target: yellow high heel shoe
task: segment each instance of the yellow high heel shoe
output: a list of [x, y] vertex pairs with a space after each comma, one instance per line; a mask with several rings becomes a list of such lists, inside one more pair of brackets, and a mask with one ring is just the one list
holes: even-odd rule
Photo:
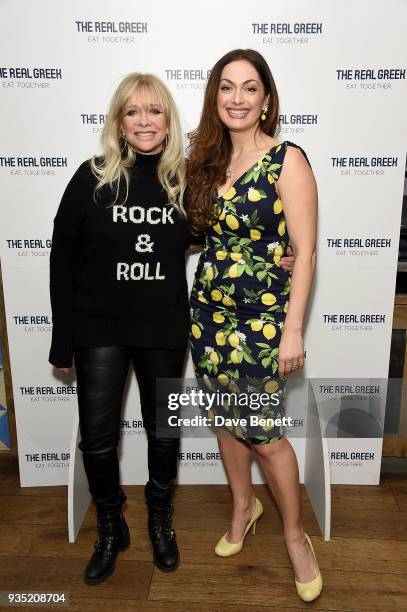
[[263, 507], [260, 501], [256, 497], [256, 502], [255, 509], [240, 541], [236, 543], [229, 542], [226, 538], [227, 531], [223, 537], [219, 540], [215, 548], [215, 552], [217, 556], [224, 557], [228, 557], [238, 553], [242, 550], [245, 537], [251, 528], [254, 536], [257, 520], [262, 516], [263, 512]]
[[[296, 579], [295, 581], [297, 592], [300, 598], [305, 602], [310, 602], [316, 599], [321, 593], [323, 584], [322, 577], [321, 573], [318, 568], [318, 573], [316, 577], [312, 580], [308, 582], [298, 582]], [[318, 566], [314, 550], [311, 542], [309, 537], [305, 532], [305, 536], [314, 557], [315, 561]]]

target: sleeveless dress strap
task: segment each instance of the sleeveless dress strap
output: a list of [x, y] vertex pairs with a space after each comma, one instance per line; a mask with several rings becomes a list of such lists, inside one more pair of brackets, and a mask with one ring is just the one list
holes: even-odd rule
[[291, 146], [295, 148], [299, 149], [305, 158], [310, 167], [311, 167], [311, 165], [306, 153], [305, 152], [302, 147], [296, 144], [289, 141], [285, 141], [285, 143], [287, 146]]

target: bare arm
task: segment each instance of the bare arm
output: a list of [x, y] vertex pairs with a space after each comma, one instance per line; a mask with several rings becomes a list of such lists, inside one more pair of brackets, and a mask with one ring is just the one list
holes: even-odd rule
[[317, 214], [317, 189], [315, 179], [311, 169], [300, 150], [289, 147], [287, 151], [282, 171], [277, 184], [279, 195], [282, 201], [289, 235], [296, 256], [291, 281], [291, 288], [289, 304], [279, 351], [279, 374], [283, 377], [290, 373], [294, 364], [304, 365], [303, 324], [316, 264]]

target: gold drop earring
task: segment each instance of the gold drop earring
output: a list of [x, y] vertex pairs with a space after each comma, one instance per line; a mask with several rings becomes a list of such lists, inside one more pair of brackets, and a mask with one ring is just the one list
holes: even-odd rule
[[266, 102], [263, 106], [262, 111], [261, 120], [264, 121], [266, 120], [267, 116], [268, 109], [268, 105]]

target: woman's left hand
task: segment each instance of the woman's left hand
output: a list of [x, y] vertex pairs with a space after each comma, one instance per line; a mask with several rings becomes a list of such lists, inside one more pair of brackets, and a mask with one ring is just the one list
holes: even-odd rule
[[282, 379], [304, 367], [304, 344], [302, 334], [300, 331], [291, 331], [284, 329], [279, 347], [279, 375]]

